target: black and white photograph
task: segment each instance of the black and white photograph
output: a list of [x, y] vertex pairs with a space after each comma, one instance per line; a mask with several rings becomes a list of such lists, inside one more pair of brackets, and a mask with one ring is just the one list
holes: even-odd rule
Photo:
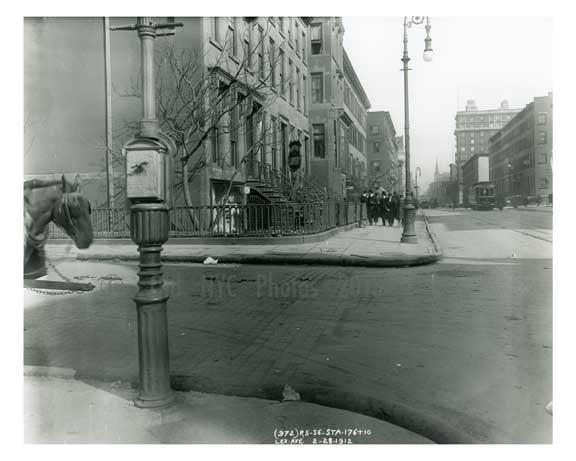
[[555, 11], [539, 14], [455, 14], [400, 5], [370, 9], [368, 3], [346, 15], [320, 5], [274, 16], [264, 7], [217, 8], [157, 5], [164, 16], [136, 16], [151, 11], [135, 3], [118, 13], [103, 7], [81, 15], [34, 8], [14, 20], [21, 25], [21, 101], [16, 137], [21, 137], [22, 162], [13, 187], [22, 187], [24, 228], [23, 270], [15, 278], [21, 300], [11, 307], [23, 333], [12, 345], [19, 363], [23, 444], [292, 445], [554, 445], [555, 368], [563, 363], [554, 360], [556, 308], [571, 304], [552, 295], [556, 274], [553, 255], [554, 206], [572, 214], [570, 188], [554, 204], [554, 170]]

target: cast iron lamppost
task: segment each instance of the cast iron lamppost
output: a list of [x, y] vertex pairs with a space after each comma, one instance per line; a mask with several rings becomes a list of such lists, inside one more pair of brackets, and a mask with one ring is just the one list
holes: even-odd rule
[[[140, 255], [138, 290], [134, 299], [137, 309], [138, 350], [139, 360], [139, 393], [134, 405], [144, 408], [155, 408], [167, 406], [175, 400], [170, 385], [168, 330], [167, 317], [167, 301], [169, 297], [164, 288], [161, 258], [162, 245], [168, 240], [169, 222], [169, 207], [171, 200], [171, 163], [175, 148], [173, 141], [160, 130], [156, 115], [154, 71], [154, 41], [157, 36], [174, 34], [173, 29], [183, 24], [171, 22], [159, 25], [150, 17], [138, 17], [135, 25], [114, 27], [110, 30], [137, 30], [141, 43], [142, 77], [142, 102], [143, 112], [138, 134], [124, 146], [123, 151], [126, 161], [126, 186], [127, 196], [131, 203], [131, 238], [137, 244]], [[167, 33], [157, 33], [157, 29], [168, 29]]]
[[408, 81], [408, 63], [410, 59], [408, 55], [408, 40], [407, 29], [416, 25], [422, 24], [426, 21], [425, 27], [426, 31], [425, 47], [423, 59], [428, 62], [432, 60], [433, 55], [433, 51], [431, 47], [431, 40], [430, 33], [431, 27], [428, 17], [423, 17], [413, 16], [412, 18], [404, 17], [404, 36], [403, 40], [404, 46], [404, 50], [402, 59], [404, 76], [404, 95], [405, 117], [405, 185], [406, 190], [405, 197], [403, 227], [403, 233], [401, 239], [401, 243], [416, 243], [418, 242], [415, 230], [415, 221], [416, 209], [413, 202], [413, 196], [411, 180], [410, 163], [409, 114]]

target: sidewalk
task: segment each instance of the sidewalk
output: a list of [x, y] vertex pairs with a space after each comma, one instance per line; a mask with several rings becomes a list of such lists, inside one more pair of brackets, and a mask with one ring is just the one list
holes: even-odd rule
[[[430, 237], [423, 217], [419, 216], [416, 223], [417, 244], [401, 244], [402, 227], [369, 226], [339, 233], [321, 242], [292, 244], [250, 245], [195, 244], [167, 243], [162, 252], [163, 262], [184, 262], [201, 263], [209, 256], [221, 263], [337, 265], [375, 267], [398, 267], [413, 266], [437, 262], [442, 257], [439, 248]], [[71, 245], [51, 244], [47, 246], [47, 254], [51, 257], [75, 257], [79, 260], [105, 260], [137, 261], [139, 257], [136, 245], [129, 241], [111, 244], [101, 243], [97, 241], [87, 250], [78, 250]]]
[[[306, 443], [419, 444], [430, 444], [430, 440], [388, 423], [362, 415], [300, 401], [282, 402], [251, 398], [220, 396], [194, 392], [177, 392], [176, 403], [170, 407], [162, 410], [138, 409], [132, 402], [137, 392], [125, 383], [86, 382], [74, 379], [74, 370], [36, 367], [26, 367], [24, 383], [24, 443], [107, 443], [172, 444], [231, 443], [240, 444]], [[292, 437], [296, 430], [303, 431], [301, 436]], [[312, 435], [314, 431], [324, 430], [323, 435]], [[331, 435], [326, 435], [326, 429], [337, 430]]]

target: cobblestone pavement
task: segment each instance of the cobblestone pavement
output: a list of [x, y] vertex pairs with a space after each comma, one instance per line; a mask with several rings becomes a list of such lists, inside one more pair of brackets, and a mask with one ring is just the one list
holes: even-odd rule
[[[403, 269], [294, 266], [165, 265], [166, 286], [171, 294], [169, 309], [171, 368], [175, 387], [206, 392], [277, 399], [286, 383], [293, 387], [308, 401], [343, 408], [384, 419], [421, 434], [437, 442], [506, 443], [551, 443], [552, 418], [544, 409], [552, 397], [552, 276], [551, 243], [515, 230], [530, 228], [529, 220], [512, 227], [506, 215], [495, 215], [495, 224], [482, 224], [490, 215], [430, 211], [432, 226], [445, 249], [446, 260], [442, 264]], [[79, 376], [137, 381], [137, 362], [135, 308], [131, 298], [135, 293], [136, 265], [63, 261], [58, 266], [63, 272], [97, 284], [94, 293], [56, 297], [28, 294], [25, 313], [25, 364], [75, 368]], [[538, 220], [531, 231], [547, 230]], [[529, 213], [537, 221], [543, 213]]]

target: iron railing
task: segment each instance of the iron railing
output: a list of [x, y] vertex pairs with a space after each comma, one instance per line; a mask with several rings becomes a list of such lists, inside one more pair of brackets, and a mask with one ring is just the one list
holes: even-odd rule
[[[361, 222], [366, 218], [365, 204], [356, 201], [260, 204], [183, 207], [175, 207], [170, 210], [170, 237], [213, 237], [236, 236], [241, 237], [254, 236], [267, 237], [314, 234], [334, 228]], [[126, 209], [115, 209], [99, 208], [92, 211], [92, 223], [95, 238], [130, 238], [130, 211]], [[49, 227], [49, 238], [53, 239], [68, 238], [60, 228], [51, 223]]]

